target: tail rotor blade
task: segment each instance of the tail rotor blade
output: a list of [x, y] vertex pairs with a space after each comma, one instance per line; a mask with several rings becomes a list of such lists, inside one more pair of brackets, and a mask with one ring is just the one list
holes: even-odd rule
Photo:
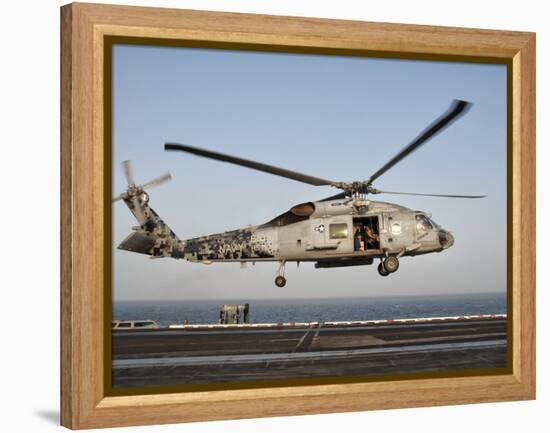
[[142, 189], [145, 189], [160, 185], [161, 184], [171, 180], [171, 176], [170, 173], [169, 173], [164, 174], [164, 175], [154, 179], [146, 183], [141, 186]]
[[112, 199], [112, 203], [114, 203], [118, 201], [123, 199], [124, 195], [125, 194], [122, 194]]
[[133, 172], [131, 163], [128, 159], [122, 162], [122, 164], [123, 168], [126, 179], [128, 183], [128, 186], [134, 186], [135, 184], [133, 176]]

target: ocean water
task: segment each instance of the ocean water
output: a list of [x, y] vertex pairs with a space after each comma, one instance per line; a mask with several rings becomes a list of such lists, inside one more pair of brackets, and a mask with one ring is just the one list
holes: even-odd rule
[[406, 318], [491, 314], [506, 314], [506, 293], [485, 293], [485, 294], [412, 296], [396, 297], [345, 298], [333, 299], [296, 299], [262, 300], [225, 299], [217, 301], [163, 301], [117, 302], [113, 303], [113, 320], [154, 320], [162, 326], [173, 324], [182, 324], [186, 319], [191, 324], [201, 324], [218, 323], [219, 311], [223, 304], [234, 304], [250, 303], [251, 323], [271, 323], [329, 321], [384, 320]]

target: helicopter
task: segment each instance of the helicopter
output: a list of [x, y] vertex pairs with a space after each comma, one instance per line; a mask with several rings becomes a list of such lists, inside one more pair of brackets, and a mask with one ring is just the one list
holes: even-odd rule
[[431, 213], [410, 209], [394, 203], [371, 200], [369, 195], [386, 194], [475, 199], [482, 198], [486, 195], [459, 195], [385, 191], [374, 188], [373, 182], [432, 138], [468, 112], [472, 104], [462, 100], [454, 100], [446, 111], [426, 128], [411, 142], [364, 181], [342, 182], [316, 177], [270, 165], [179, 143], [165, 143], [165, 151], [181, 152], [245, 167], [316, 186], [329, 186], [341, 190], [338, 194], [319, 200], [297, 204], [266, 223], [230, 231], [182, 240], [172, 230], [149, 205], [149, 195], [145, 190], [172, 179], [169, 173], [141, 185], [135, 184], [130, 160], [121, 163], [129, 187], [112, 201], [123, 201], [140, 224], [119, 244], [118, 249], [144, 254], [154, 258], [168, 257], [206, 264], [225, 262], [240, 262], [243, 267], [249, 262], [279, 262], [275, 285], [282, 288], [286, 284], [285, 267], [288, 262], [314, 262], [315, 268], [332, 268], [371, 265], [379, 259], [378, 272], [384, 278], [398, 271], [401, 257], [420, 255], [444, 251], [454, 245], [454, 236], [431, 219]]

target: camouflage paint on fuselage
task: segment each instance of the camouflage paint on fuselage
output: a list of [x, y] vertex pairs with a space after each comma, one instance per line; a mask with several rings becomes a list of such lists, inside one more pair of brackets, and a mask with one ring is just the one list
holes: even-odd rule
[[244, 228], [231, 231], [189, 239], [184, 241], [183, 249], [184, 257], [191, 261], [222, 260], [233, 260], [270, 258], [274, 258], [274, 248], [273, 243], [255, 227]]

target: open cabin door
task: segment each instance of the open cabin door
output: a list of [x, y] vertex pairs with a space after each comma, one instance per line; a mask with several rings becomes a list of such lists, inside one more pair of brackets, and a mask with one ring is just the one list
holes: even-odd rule
[[382, 215], [370, 215], [366, 216], [353, 217], [353, 250], [356, 252], [378, 251], [381, 249], [382, 237]]

